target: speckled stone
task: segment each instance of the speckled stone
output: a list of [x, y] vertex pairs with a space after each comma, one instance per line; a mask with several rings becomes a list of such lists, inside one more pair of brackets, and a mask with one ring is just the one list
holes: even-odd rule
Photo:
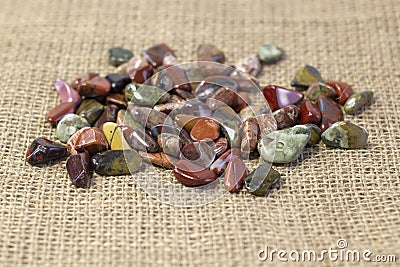
[[90, 127], [90, 125], [87, 121], [86, 119], [81, 116], [74, 114], [69, 114], [65, 116], [64, 116], [62, 120], [58, 123], [56, 130], [56, 135], [59, 140], [64, 143], [66, 143], [72, 135], [82, 128], [86, 127]]
[[371, 91], [364, 91], [362, 92], [356, 93], [349, 97], [346, 102], [344, 106], [344, 111], [348, 114], [352, 115], [362, 110], [365, 106], [370, 105], [373, 99], [374, 93]]
[[282, 50], [277, 47], [276, 45], [272, 44], [264, 44], [260, 46], [259, 51], [259, 57], [262, 62], [268, 64], [275, 63], [280, 60], [283, 54]]
[[172, 169], [175, 167], [174, 166], [170, 161], [166, 154], [162, 152], [154, 153], [150, 153], [142, 151], [138, 151], [139, 155], [141, 156], [144, 161], [152, 164], [158, 166], [168, 169]]
[[128, 126], [124, 126], [122, 127], [121, 127], [124, 138], [129, 146], [137, 150], [146, 151], [152, 153], [159, 152], [160, 148], [157, 142], [148, 132], [141, 128], [142, 129], [134, 129]]
[[250, 117], [243, 122], [242, 133], [241, 150], [241, 154], [242, 158], [248, 158], [249, 154], [252, 153], [257, 146], [258, 137], [259, 133], [259, 127], [256, 118], [252, 117]]
[[177, 158], [179, 157], [183, 144], [179, 136], [174, 134], [166, 133], [162, 133], [158, 135], [157, 140], [159, 145], [162, 149], [164, 153], [174, 157]]
[[135, 150], [131, 149], [129, 150], [110, 150], [99, 153], [93, 156], [91, 160], [91, 164], [93, 168], [96, 173], [105, 176], [112, 176], [125, 175], [130, 174], [136, 171], [140, 168], [142, 161], [141, 156]]
[[105, 137], [103, 132], [99, 129], [95, 127], [84, 127], [71, 136], [67, 143], [67, 149], [72, 155], [86, 151], [92, 156], [99, 152], [107, 150], [109, 146], [106, 138]]
[[312, 101], [316, 101], [317, 100], [319, 96], [323, 95], [330, 98], [336, 101], [337, 95], [334, 89], [331, 87], [321, 82], [317, 82], [310, 85], [305, 93], [306, 98], [307, 98]]
[[366, 130], [350, 122], [340, 121], [342, 122], [337, 122], [332, 125], [323, 133], [321, 137], [324, 143], [328, 146], [338, 148], [351, 149], [364, 148], [367, 144], [368, 138], [368, 134]]
[[236, 106], [237, 104], [237, 95], [235, 91], [224, 87], [220, 87], [212, 94], [207, 98], [205, 103], [211, 108], [209, 109], [215, 110], [219, 108], [224, 106], [228, 106], [232, 108]]
[[109, 81], [105, 78], [100, 76], [97, 76], [87, 81], [83, 82], [80, 83], [77, 88], [77, 92], [82, 96], [89, 97], [98, 97], [105, 96], [109, 93], [111, 89], [111, 85]]
[[268, 196], [269, 192], [274, 188], [280, 188], [280, 177], [281, 177], [280, 173], [272, 168], [270, 164], [266, 163], [262, 163], [246, 177], [245, 182], [245, 186], [248, 191], [252, 194], [258, 196]]
[[109, 64], [114, 66], [116, 67], [129, 61], [129, 59], [133, 57], [133, 55], [132, 51], [129, 50], [121, 47], [113, 47], [109, 49]]
[[261, 139], [258, 145], [258, 150], [261, 156], [264, 160], [268, 162], [279, 163], [288, 163], [293, 161], [297, 159], [309, 141], [311, 134], [310, 130], [306, 126], [298, 125], [291, 128], [286, 129], [272, 132], [273, 133], [268, 134], [265, 138]]
[[127, 110], [127, 114], [129, 113], [131, 116], [132, 120], [133, 120], [149, 129], [158, 124], [165, 124], [166, 118], [167, 120], [167, 116], [166, 114], [152, 109], [147, 107], [139, 107], [131, 105], [129, 105]]
[[321, 75], [317, 69], [309, 65], [304, 65], [306, 66], [301, 67], [297, 73], [296, 74], [292, 82], [291, 81], [291, 86], [297, 87], [298, 89], [303, 90], [307, 89], [312, 83], [318, 82], [322, 82], [323, 80], [321, 76]]
[[168, 93], [161, 89], [157, 87], [149, 85], [140, 85], [132, 83], [125, 88], [125, 93], [127, 100], [141, 106], [147, 106], [152, 107], [157, 104], [164, 103], [168, 101], [170, 97], [169, 93]]
[[245, 58], [235, 64], [236, 69], [240, 71], [251, 75], [255, 77], [260, 73], [262, 69], [262, 65], [260, 61], [260, 59], [256, 54], [252, 54]]
[[300, 112], [298, 107], [294, 105], [289, 105], [285, 107], [280, 109], [273, 112], [273, 115], [277, 123], [278, 130], [279, 129], [287, 128], [297, 124], [299, 120], [299, 116]]

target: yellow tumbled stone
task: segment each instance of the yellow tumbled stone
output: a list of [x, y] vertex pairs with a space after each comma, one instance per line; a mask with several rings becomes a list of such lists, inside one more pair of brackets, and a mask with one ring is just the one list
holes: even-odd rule
[[103, 131], [106, 138], [110, 146], [111, 150], [123, 150], [123, 137], [121, 128], [115, 123], [113, 122], [105, 122], [103, 126]]

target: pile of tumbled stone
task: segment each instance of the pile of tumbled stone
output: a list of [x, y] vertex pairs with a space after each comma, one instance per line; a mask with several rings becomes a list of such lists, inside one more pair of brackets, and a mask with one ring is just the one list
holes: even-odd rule
[[[78, 187], [89, 187], [93, 171], [101, 175], [125, 175], [140, 170], [141, 165], [148, 163], [167, 169], [172, 169], [176, 180], [186, 186], [201, 186], [212, 182], [223, 175], [225, 189], [230, 192], [237, 192], [245, 185], [250, 193], [260, 196], [268, 195], [271, 189], [279, 187], [280, 174], [269, 165], [287, 163], [297, 160], [305, 147], [319, 144], [321, 139], [326, 146], [348, 149], [366, 147], [368, 135], [365, 130], [350, 122], [345, 122], [341, 104], [346, 114], [355, 114], [371, 103], [373, 96], [371, 91], [355, 93], [349, 84], [337, 81], [325, 81], [314, 67], [306, 65], [299, 69], [291, 84], [296, 90], [287, 89], [281, 86], [267, 85], [261, 90], [270, 107], [255, 110], [251, 108], [249, 93], [258, 83], [257, 78], [263, 65], [276, 63], [282, 57], [282, 51], [274, 45], [261, 45], [258, 54], [251, 55], [236, 64], [234, 68], [223, 65], [211, 67], [200, 62], [225, 63], [225, 54], [212, 44], [201, 45], [197, 49], [199, 66], [188, 69], [179, 68], [179, 62], [172, 49], [165, 44], [159, 44], [146, 50], [139, 56], [124, 48], [116, 47], [109, 49], [109, 63], [116, 67], [115, 73], [104, 76], [89, 71], [69, 83], [61, 79], [55, 80], [54, 85], [62, 102], [49, 112], [46, 118], [56, 129], [56, 136], [61, 143], [51, 141], [45, 138], [38, 138], [33, 141], [26, 154], [26, 161], [33, 165], [45, 165], [49, 161], [61, 160], [67, 158], [66, 167], [72, 183]], [[260, 155], [264, 162], [249, 174], [245, 163], [250, 155]], [[152, 77], [156, 77], [151, 85], [145, 82]], [[239, 117], [239, 124], [232, 120], [234, 115]], [[252, 183], [253, 179], [257, 179], [258, 183]], [[167, 124], [167, 118], [173, 119]]]

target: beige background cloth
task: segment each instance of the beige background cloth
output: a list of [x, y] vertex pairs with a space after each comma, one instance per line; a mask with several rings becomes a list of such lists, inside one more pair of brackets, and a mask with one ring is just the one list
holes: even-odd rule
[[[350, 249], [370, 249], [376, 254], [396, 254], [399, 262], [400, 252], [399, 144], [400, 138], [399, 118], [400, 0], [343, 1], [299, 1], [293, 0], [271, 1], [157, 1], [153, 0], [119, 1], [46, 1], [2, 0], [0, 14], [0, 266], [32, 265], [37, 266], [110, 266], [272, 266], [280, 262], [259, 262], [256, 254], [267, 245], [272, 249], [298, 250], [335, 248], [338, 238], [345, 238]], [[325, 78], [345, 81], [353, 85], [354, 91], [373, 90], [377, 101], [360, 115], [345, 118], [366, 128], [370, 135], [368, 148], [361, 150], [328, 149], [323, 146], [305, 150], [298, 162], [277, 167], [284, 179], [283, 187], [266, 198], [256, 198], [244, 191], [238, 194], [229, 194], [209, 205], [198, 208], [180, 208], [166, 205], [150, 197], [136, 185], [133, 177], [95, 177], [95, 185], [87, 190], [75, 189], [68, 179], [64, 162], [47, 168], [32, 167], [24, 162], [25, 151], [34, 138], [42, 136], [56, 140], [54, 131], [45, 120], [45, 114], [60, 101], [52, 87], [52, 81], [58, 77], [70, 80], [87, 69], [108, 73], [114, 70], [107, 63], [107, 49], [116, 45], [131, 48], [137, 55], [145, 48], [164, 41], [173, 48], [181, 61], [195, 60], [197, 46], [208, 41], [225, 50], [229, 65], [257, 50], [260, 44], [274, 42], [286, 51], [284, 59], [276, 65], [265, 67], [260, 78], [262, 84], [273, 83], [289, 87], [291, 79], [298, 68], [307, 63], [317, 67]], [[332, 263], [325, 259], [324, 265], [344, 266], [341, 262]]]

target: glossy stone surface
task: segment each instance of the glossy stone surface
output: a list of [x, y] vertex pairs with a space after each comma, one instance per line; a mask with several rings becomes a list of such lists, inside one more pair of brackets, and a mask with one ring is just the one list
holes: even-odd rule
[[163, 43], [156, 45], [146, 50], [142, 53], [145, 58], [148, 62], [150, 64], [155, 67], [158, 67], [162, 65], [165, 57], [166, 56], [170, 54], [174, 55], [173, 51], [169, 46], [164, 43]]
[[274, 188], [279, 188], [280, 184], [280, 178], [281, 176], [279, 172], [275, 170], [267, 163], [262, 163], [246, 177], [245, 182], [245, 186], [249, 193], [258, 196], [268, 196], [269, 192]]
[[174, 110], [179, 108], [184, 104], [182, 103], [177, 103], [167, 102], [169, 103], [158, 104], [153, 107], [154, 110], [167, 114], [171, 113]]
[[214, 151], [217, 157], [223, 154], [228, 148], [228, 140], [225, 138], [223, 137], [221, 137], [216, 140], [215, 139], [214, 146]]
[[129, 61], [129, 59], [133, 57], [133, 55], [132, 51], [129, 50], [121, 47], [113, 47], [109, 49], [109, 58], [108, 60], [109, 64], [114, 66], [117, 67], [120, 65]]
[[197, 50], [198, 60], [201, 61], [213, 61], [221, 63], [224, 63], [225, 61], [225, 56], [223, 51], [219, 49], [214, 45], [210, 44], [202, 44], [201, 46], [200, 44]]
[[306, 126], [310, 131], [311, 132], [310, 139], [307, 145], [311, 146], [319, 144], [321, 140], [321, 136], [322, 132], [318, 125], [312, 124], [306, 124], [303, 126]]
[[70, 102], [75, 104], [75, 106], [78, 106], [81, 102], [82, 101], [81, 97], [76, 90], [71, 87], [67, 82], [61, 79], [57, 78], [53, 83], [54, 87], [58, 94], [60, 98], [62, 103]]
[[266, 85], [268, 86], [264, 87], [263, 92], [264, 96], [268, 103], [272, 111], [285, 107], [289, 105], [294, 105], [301, 101], [304, 97], [302, 93], [296, 91], [273, 85]]
[[121, 128], [115, 123], [113, 122], [105, 122], [103, 126], [103, 132], [108, 142], [110, 150], [122, 150], [124, 149], [123, 144], [123, 137]]
[[214, 162], [210, 167], [210, 170], [214, 172], [217, 175], [221, 175], [225, 170], [228, 164], [228, 163], [234, 155], [235, 156], [240, 157], [241, 152], [240, 149], [236, 148], [233, 148], [225, 152], [216, 160]]
[[89, 124], [93, 125], [100, 116], [104, 110], [104, 106], [100, 103], [97, 101], [93, 99], [86, 99], [84, 100], [83, 100], [76, 113], [77, 114], [86, 119]]
[[226, 169], [224, 176], [224, 187], [227, 191], [232, 192], [238, 192], [242, 187], [245, 179], [247, 175], [247, 171], [246, 167], [244, 163], [239, 157], [235, 156], [233, 156], [229, 162]]
[[138, 151], [139, 155], [141, 156], [143, 160], [152, 164], [158, 166], [168, 169], [172, 169], [175, 167], [174, 166], [169, 160], [167, 156], [163, 152], [153, 153], [147, 153], [143, 151]]
[[310, 130], [306, 126], [298, 125], [291, 128], [275, 131], [267, 135], [265, 138], [261, 139], [258, 145], [258, 150], [261, 156], [264, 160], [268, 162], [279, 163], [288, 163], [293, 161], [297, 159], [309, 141], [311, 134]]
[[59, 140], [64, 143], [66, 143], [72, 135], [82, 128], [86, 127], [90, 127], [90, 125], [85, 118], [75, 114], [67, 114], [58, 124], [56, 130], [56, 135]]
[[67, 143], [67, 148], [69, 152], [73, 155], [82, 152], [86, 151], [92, 156], [99, 152], [107, 150], [109, 146], [106, 138], [101, 130], [95, 127], [86, 127], [81, 129], [71, 136]]
[[317, 106], [317, 105], [310, 101], [304, 101], [300, 107], [299, 112], [300, 110], [300, 124], [319, 124], [321, 120], [321, 114]]
[[344, 105], [349, 97], [353, 94], [353, 90], [351, 86], [348, 84], [344, 82], [336, 81], [327, 81], [326, 84], [327, 85], [333, 88], [338, 96], [337, 101], [339, 104]]
[[342, 121], [344, 117], [341, 107], [333, 100], [325, 96], [320, 96], [317, 101], [318, 109], [320, 110], [321, 114], [321, 120], [320, 127], [323, 132], [327, 129], [334, 123], [338, 121]]
[[258, 137], [259, 131], [259, 127], [256, 118], [252, 117], [247, 119], [243, 122], [242, 134], [241, 149], [241, 156], [244, 158], [248, 158], [249, 154], [254, 151], [254, 150], [257, 146]]
[[64, 145], [57, 143], [51, 141], [45, 138], [40, 137], [33, 140], [26, 153], [25, 159], [29, 164], [34, 165], [41, 164], [47, 162], [51, 160], [57, 160], [62, 158], [67, 155], [67, 149]]
[[204, 101], [213, 94], [218, 89], [222, 87], [225, 87], [236, 91], [239, 87], [238, 83], [232, 78], [226, 76], [216, 75], [215, 76], [211, 76], [207, 77], [199, 84], [195, 90], [195, 95], [199, 100]]
[[90, 156], [87, 152], [83, 152], [73, 155], [71, 155], [68, 159], [66, 163], [66, 167], [69, 177], [71, 181], [76, 187], [81, 188], [85, 188], [89, 186], [90, 179], [91, 179]]
[[146, 151], [152, 153], [159, 152], [160, 148], [157, 142], [148, 132], [143, 130], [144, 129], [134, 129], [128, 126], [124, 126], [122, 127], [121, 127], [124, 138], [129, 146], [137, 150]]
[[80, 83], [77, 88], [77, 92], [82, 96], [89, 97], [94, 97], [103, 96], [107, 95], [110, 91], [111, 89], [111, 85], [109, 81], [105, 78], [100, 76], [97, 76], [87, 81], [83, 82]]
[[298, 107], [294, 105], [289, 105], [285, 107], [280, 109], [273, 112], [273, 115], [277, 123], [277, 125], [278, 129], [282, 129], [290, 127], [295, 125], [298, 123], [299, 119], [300, 112]]
[[128, 150], [110, 150], [98, 153], [91, 158], [91, 164], [93, 168], [96, 173], [105, 176], [114, 176], [131, 174], [140, 168], [142, 161], [141, 156], [135, 150], [132, 149]]
[[106, 104], [109, 105], [113, 104], [114, 105], [118, 106], [118, 108], [122, 109], [126, 109], [128, 104], [127, 103], [125, 100], [125, 95], [121, 93], [115, 93], [108, 95], [106, 98]]
[[312, 83], [318, 82], [322, 82], [323, 80], [321, 76], [321, 75], [317, 69], [309, 65], [305, 65], [299, 69], [291, 83], [291, 85], [300, 89], [305, 89], [309, 87]]
[[123, 75], [114, 73], [110, 73], [112, 74], [108, 74], [104, 77], [109, 81], [111, 87], [110, 92], [113, 93], [121, 93], [126, 86], [127, 85], [132, 82], [128, 74]]
[[149, 129], [154, 126], [158, 124], [164, 124], [167, 118], [167, 115], [161, 112], [152, 109], [147, 107], [143, 107], [129, 106], [127, 110], [129, 112], [133, 119], [135, 121]]
[[70, 85], [73, 89], [77, 89], [80, 84], [84, 82], [88, 81], [93, 78], [99, 75], [98, 73], [92, 72], [85, 72], [80, 75], [73, 80]]
[[183, 185], [192, 187], [204, 185], [208, 184], [212, 182], [217, 179], [217, 176], [211, 171], [207, 169], [204, 169], [200, 171], [193, 172], [194, 169], [199, 169], [199, 167], [192, 163], [188, 161], [184, 160], [179, 160], [175, 165], [175, 167], [173, 171], [174, 175], [178, 182], [182, 183]]
[[191, 143], [192, 141], [188, 132], [184, 129], [177, 127], [173, 125], [165, 124], [159, 124], [154, 126], [150, 129], [150, 131], [152, 136], [157, 139], [160, 134], [163, 133], [167, 133], [175, 135], [180, 137], [182, 143], [184, 144]]
[[319, 96], [323, 95], [332, 99], [335, 100], [337, 99], [337, 95], [334, 89], [331, 87], [321, 82], [317, 82], [310, 85], [305, 93], [305, 95], [308, 99], [312, 101], [316, 101], [317, 100]]
[[372, 91], [365, 91], [357, 93], [356, 93], [349, 97], [346, 102], [344, 106], [344, 111], [348, 114], [352, 115], [355, 114], [360, 111], [365, 107], [371, 104], [374, 94]]
[[155, 85], [161, 88], [165, 91], [169, 91], [173, 88], [180, 89], [190, 92], [192, 91], [192, 88], [189, 82], [189, 80], [186, 74], [186, 71], [178, 66], [171, 66], [167, 65], [159, 68], [157, 73], [156, 76], [156, 83]]
[[210, 166], [213, 162], [215, 158], [215, 153], [214, 146], [208, 142], [201, 141], [199, 142], [195, 142], [187, 144], [182, 148], [181, 153], [179, 158], [183, 160], [188, 160], [200, 168], [201, 169], [193, 169], [190, 171], [198, 171], [200, 170], [209, 168]]
[[181, 89], [177, 89], [175, 88], [168, 92], [171, 94], [177, 95], [178, 96], [186, 100], [189, 100], [194, 98], [194, 95], [190, 92], [186, 90]]
[[117, 106], [115, 105], [110, 105], [106, 106], [104, 111], [103, 112], [97, 120], [94, 126], [100, 129], [101, 130], [103, 130], [103, 125], [107, 122], [116, 122], [117, 116], [119, 110]]
[[260, 115], [256, 115], [256, 117], [259, 127], [260, 130], [259, 135], [260, 138], [267, 136], [270, 133], [277, 130], [278, 128], [277, 123], [273, 115], [271, 114], [258, 114]]
[[209, 109], [215, 110], [226, 105], [230, 107], [235, 107], [237, 104], [237, 96], [236, 92], [230, 89], [228, 89], [224, 87], [221, 87], [215, 91], [212, 95], [208, 97], [205, 103], [211, 108]]
[[140, 56], [136, 56], [129, 60], [126, 70], [126, 72], [130, 77], [132, 82], [138, 83], [142, 84], [143, 83], [150, 78], [153, 74], [153, 66], [148, 64], [146, 60], [142, 57]]
[[46, 116], [46, 120], [52, 124], [54, 126], [56, 126], [58, 123], [65, 115], [74, 113], [76, 108], [74, 103], [70, 102], [65, 102], [60, 104], [55, 107], [50, 111], [48, 113]]
[[197, 88], [199, 84], [203, 81], [205, 77], [199, 68], [195, 67], [191, 67], [187, 69], [186, 70], [186, 75], [190, 82], [191, 86], [193, 89]]
[[195, 141], [208, 140], [213, 140], [217, 139], [220, 135], [220, 127], [218, 123], [211, 119], [207, 118], [200, 118], [195, 124], [190, 132], [190, 134], [191, 138]]
[[264, 44], [260, 46], [259, 51], [259, 57], [262, 62], [269, 64], [274, 63], [281, 59], [281, 58], [283, 54], [282, 50], [279, 49], [276, 45], [272, 44]]
[[164, 103], [168, 101], [170, 97], [169, 93], [165, 92], [165, 91], [157, 87], [149, 85], [140, 85], [131, 83], [126, 88], [126, 93], [127, 101], [130, 101], [138, 105], [143, 106], [147, 106], [152, 107], [157, 104]]
[[198, 120], [200, 120], [200, 117], [193, 116], [191, 115], [181, 114], [177, 114], [175, 117], [175, 122], [179, 127], [183, 128], [187, 131], [190, 132]]
[[252, 54], [245, 58], [235, 64], [236, 69], [242, 72], [247, 73], [251, 75], [256, 77], [261, 72], [262, 68], [262, 66], [259, 58], [256, 54]]
[[162, 149], [165, 154], [178, 158], [180, 154], [183, 144], [180, 139], [178, 135], [176, 135], [168, 133], [162, 133], [157, 137], [157, 141], [159, 145]]
[[230, 147], [233, 148], [240, 148], [241, 144], [241, 123], [238, 121], [233, 119], [231, 120], [227, 120], [220, 122], [221, 126], [221, 131], [226, 139], [227, 139]]
[[328, 146], [336, 148], [353, 149], [362, 148], [366, 147], [368, 139], [368, 134], [366, 130], [350, 122], [340, 121], [342, 122], [337, 122], [330, 126], [321, 136], [323, 142]]
[[209, 117], [212, 115], [212, 111], [209, 107], [209, 106], [202, 102], [194, 99], [191, 100], [187, 101], [186, 101], [181, 108], [180, 108], [174, 112], [175, 115], [170, 115], [170, 116], [175, 117], [176, 113], [177, 114], [182, 114], [194, 116], [199, 117]]
[[232, 108], [236, 111], [234, 112], [240, 113], [240, 111], [246, 107], [250, 104], [251, 104], [251, 100], [248, 92], [247, 92], [242, 91], [237, 93], [237, 102], [235, 106]]

